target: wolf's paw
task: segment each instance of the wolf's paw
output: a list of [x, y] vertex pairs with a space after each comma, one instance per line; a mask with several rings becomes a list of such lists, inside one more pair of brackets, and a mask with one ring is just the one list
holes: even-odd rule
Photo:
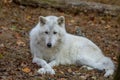
[[44, 69], [46, 68], [40, 68], [37, 72], [40, 74], [51, 74], [51, 75], [55, 74], [55, 71], [51, 68]]
[[46, 72], [47, 71], [43, 68], [40, 68], [37, 72], [40, 74], [45, 74]]
[[93, 68], [88, 66], [82, 66], [83, 68], [87, 68], [89, 70], [93, 70]]

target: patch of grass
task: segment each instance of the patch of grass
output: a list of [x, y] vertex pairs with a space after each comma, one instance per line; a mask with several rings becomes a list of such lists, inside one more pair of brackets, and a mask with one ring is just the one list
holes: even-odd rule
[[3, 56], [0, 52], [0, 59], [4, 58], [3, 57]]
[[12, 27], [11, 25], [11, 30], [16, 30], [17, 28], [14, 24]]

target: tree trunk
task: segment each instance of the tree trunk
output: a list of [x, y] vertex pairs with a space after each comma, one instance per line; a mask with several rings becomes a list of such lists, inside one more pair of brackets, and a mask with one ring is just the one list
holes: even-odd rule
[[120, 80], [120, 55], [118, 58], [118, 65], [114, 78], [114, 80]]

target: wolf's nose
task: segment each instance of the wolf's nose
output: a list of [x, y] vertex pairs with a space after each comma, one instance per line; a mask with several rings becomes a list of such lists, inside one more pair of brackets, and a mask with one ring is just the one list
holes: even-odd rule
[[48, 47], [50, 48], [52, 45], [51, 43], [48, 43], [47, 46]]

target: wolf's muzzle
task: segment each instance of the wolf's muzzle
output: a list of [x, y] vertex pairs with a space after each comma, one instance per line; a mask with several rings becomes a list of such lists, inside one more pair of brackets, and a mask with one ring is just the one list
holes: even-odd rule
[[50, 44], [49, 42], [47, 45], [48, 48], [51, 48], [52, 46], [51, 42]]

